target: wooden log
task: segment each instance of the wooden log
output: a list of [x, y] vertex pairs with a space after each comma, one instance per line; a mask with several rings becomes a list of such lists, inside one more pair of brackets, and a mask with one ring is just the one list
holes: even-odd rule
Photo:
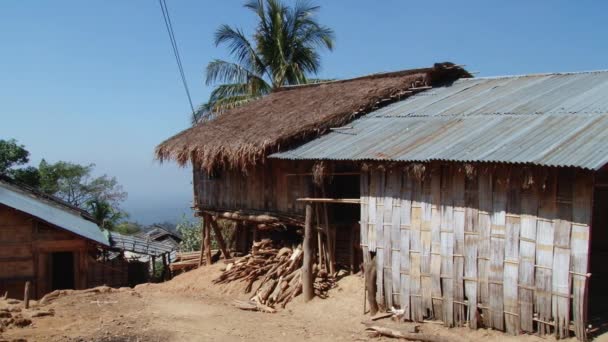
[[231, 257], [230, 253], [223, 237], [223, 236], [216, 219], [210, 216], [210, 223], [212, 228], [214, 232], [214, 235], [221, 251], [224, 256], [225, 259], [230, 259]]
[[398, 330], [375, 325], [370, 325], [366, 327], [366, 330], [374, 331], [384, 336], [404, 339], [412, 341], [433, 342], [443, 342], [454, 341], [454, 339], [440, 336], [418, 333], [403, 332]]
[[24, 294], [24, 305], [25, 309], [29, 309], [30, 291], [30, 287], [31, 283], [30, 281], [26, 281], [25, 283]]
[[303, 243], [303, 252], [302, 279], [303, 292], [305, 301], [309, 301], [313, 298], [314, 294], [312, 271], [312, 260], [313, 256], [312, 243], [312, 236], [313, 232], [312, 227], [312, 203], [306, 203], [305, 222], [305, 229]]

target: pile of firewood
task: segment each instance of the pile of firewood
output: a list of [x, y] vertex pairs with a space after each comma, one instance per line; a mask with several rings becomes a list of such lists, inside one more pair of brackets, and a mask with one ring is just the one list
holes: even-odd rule
[[[286, 304], [302, 292], [301, 270], [303, 259], [303, 252], [300, 246], [293, 249], [288, 247], [275, 248], [271, 240], [265, 239], [253, 244], [251, 253], [227, 265], [221, 276], [214, 280], [214, 283], [219, 284], [240, 280], [246, 282], [245, 293], [249, 293], [253, 291], [253, 295], [248, 306], [255, 305], [259, 311], [273, 312], [273, 308], [278, 305], [284, 308]], [[329, 276], [325, 270], [315, 267], [313, 272], [315, 276], [315, 291], [319, 297], [326, 297], [327, 291], [335, 286], [334, 278]], [[247, 305], [241, 303], [240, 307], [247, 310]], [[254, 283], [257, 286], [253, 289]]]

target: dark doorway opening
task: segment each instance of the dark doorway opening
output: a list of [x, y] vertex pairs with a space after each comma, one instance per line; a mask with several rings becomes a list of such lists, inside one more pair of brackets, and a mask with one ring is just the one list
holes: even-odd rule
[[74, 266], [74, 253], [70, 252], [57, 252], [51, 254], [51, 278], [52, 290], [63, 289], [75, 289], [75, 284], [74, 277], [75, 279]]

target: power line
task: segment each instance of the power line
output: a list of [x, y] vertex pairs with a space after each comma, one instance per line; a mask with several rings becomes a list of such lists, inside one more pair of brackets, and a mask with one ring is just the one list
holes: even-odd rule
[[172, 23], [170, 18], [168, 9], [165, 0], [159, 0], [159, 4], [161, 8], [162, 13], [166, 28], [171, 42], [172, 48], [180, 74], [182, 81], [193, 115], [194, 115], [195, 111], [186, 79], [182, 63], [174, 33]]

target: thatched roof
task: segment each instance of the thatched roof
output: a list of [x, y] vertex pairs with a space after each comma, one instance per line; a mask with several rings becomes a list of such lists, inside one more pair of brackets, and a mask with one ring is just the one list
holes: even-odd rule
[[376, 108], [406, 97], [429, 86], [434, 86], [451, 82], [461, 77], [472, 76], [463, 69], [451, 63], [440, 63], [431, 68], [418, 69], [371, 75], [352, 79], [298, 86], [284, 87], [260, 99], [226, 112], [211, 121], [204, 122], [185, 130], [161, 143], [156, 149], [156, 156], [161, 161], [175, 159], [181, 166], [193, 161], [198, 166], [209, 171], [216, 167], [225, 168], [239, 168], [244, 169], [251, 165], [262, 162], [268, 154], [284, 150], [315, 138], [333, 128], [341, 126], [362, 115]]

